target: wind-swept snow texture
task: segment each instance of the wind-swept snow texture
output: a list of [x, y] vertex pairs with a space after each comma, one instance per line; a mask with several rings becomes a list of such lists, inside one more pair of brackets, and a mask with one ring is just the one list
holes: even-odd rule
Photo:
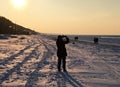
[[88, 43], [81, 42], [79, 41], [74, 44], [72, 44], [72, 42], [66, 46], [67, 52], [68, 52], [67, 61], [67, 71], [69, 72], [58, 72], [57, 69], [57, 65], [56, 46], [55, 41], [49, 38], [39, 35], [24, 36], [20, 35], [21, 36], [10, 37], [2, 39], [0, 39], [0, 87], [120, 87], [120, 46], [109, 45]]

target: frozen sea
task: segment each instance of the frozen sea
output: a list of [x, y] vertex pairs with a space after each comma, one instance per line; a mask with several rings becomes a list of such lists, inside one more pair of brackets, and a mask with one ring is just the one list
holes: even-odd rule
[[[57, 59], [56, 52], [57, 50], [55, 41], [57, 37], [57, 35], [43, 35], [38, 35], [0, 35], [0, 87], [120, 87], [120, 37], [118, 36], [91, 36], [92, 35], [83, 36], [79, 35], [79, 37], [78, 41], [74, 41], [74, 36], [68, 36], [70, 39], [70, 43], [66, 45], [67, 52], [68, 54], [66, 62], [67, 62], [67, 72], [58, 72], [57, 69]], [[93, 39], [94, 37], [98, 37], [99, 39], [99, 44], [95, 44], [93, 43]]]

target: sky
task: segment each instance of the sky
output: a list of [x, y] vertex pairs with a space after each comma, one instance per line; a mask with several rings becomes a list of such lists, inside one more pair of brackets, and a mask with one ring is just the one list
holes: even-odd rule
[[15, 23], [19, 24], [23, 26], [42, 33], [61, 34], [74, 34], [101, 35], [120, 35], [120, 0], [25, 0], [25, 2], [26, 2], [24, 6], [18, 7], [13, 4], [12, 0], [0, 0], [0, 16], [3, 16], [9, 19]]

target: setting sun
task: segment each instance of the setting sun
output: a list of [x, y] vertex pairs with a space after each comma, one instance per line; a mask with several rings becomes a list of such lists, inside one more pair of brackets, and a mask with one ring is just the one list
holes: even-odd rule
[[[89, 34], [87, 35], [95, 34], [114, 35], [112, 34], [119, 35], [120, 35], [120, 0], [0, 0], [0, 15], [5, 16], [3, 17], [9, 18], [14, 22], [23, 26], [30, 28], [39, 32], [45, 33], [69, 34]], [[1, 31], [1, 27], [0, 29]]]
[[15, 7], [22, 7], [26, 4], [25, 0], [12, 0], [12, 4], [13, 3]]

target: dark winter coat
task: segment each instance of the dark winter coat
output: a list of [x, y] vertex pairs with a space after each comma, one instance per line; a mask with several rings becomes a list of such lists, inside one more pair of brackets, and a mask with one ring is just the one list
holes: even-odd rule
[[65, 44], [69, 43], [69, 39], [70, 38], [66, 37], [66, 41], [63, 41], [61, 36], [59, 37], [58, 35], [58, 38], [56, 42], [57, 48], [57, 56], [60, 57], [66, 57], [67, 56], [66, 47], [65, 49]]

